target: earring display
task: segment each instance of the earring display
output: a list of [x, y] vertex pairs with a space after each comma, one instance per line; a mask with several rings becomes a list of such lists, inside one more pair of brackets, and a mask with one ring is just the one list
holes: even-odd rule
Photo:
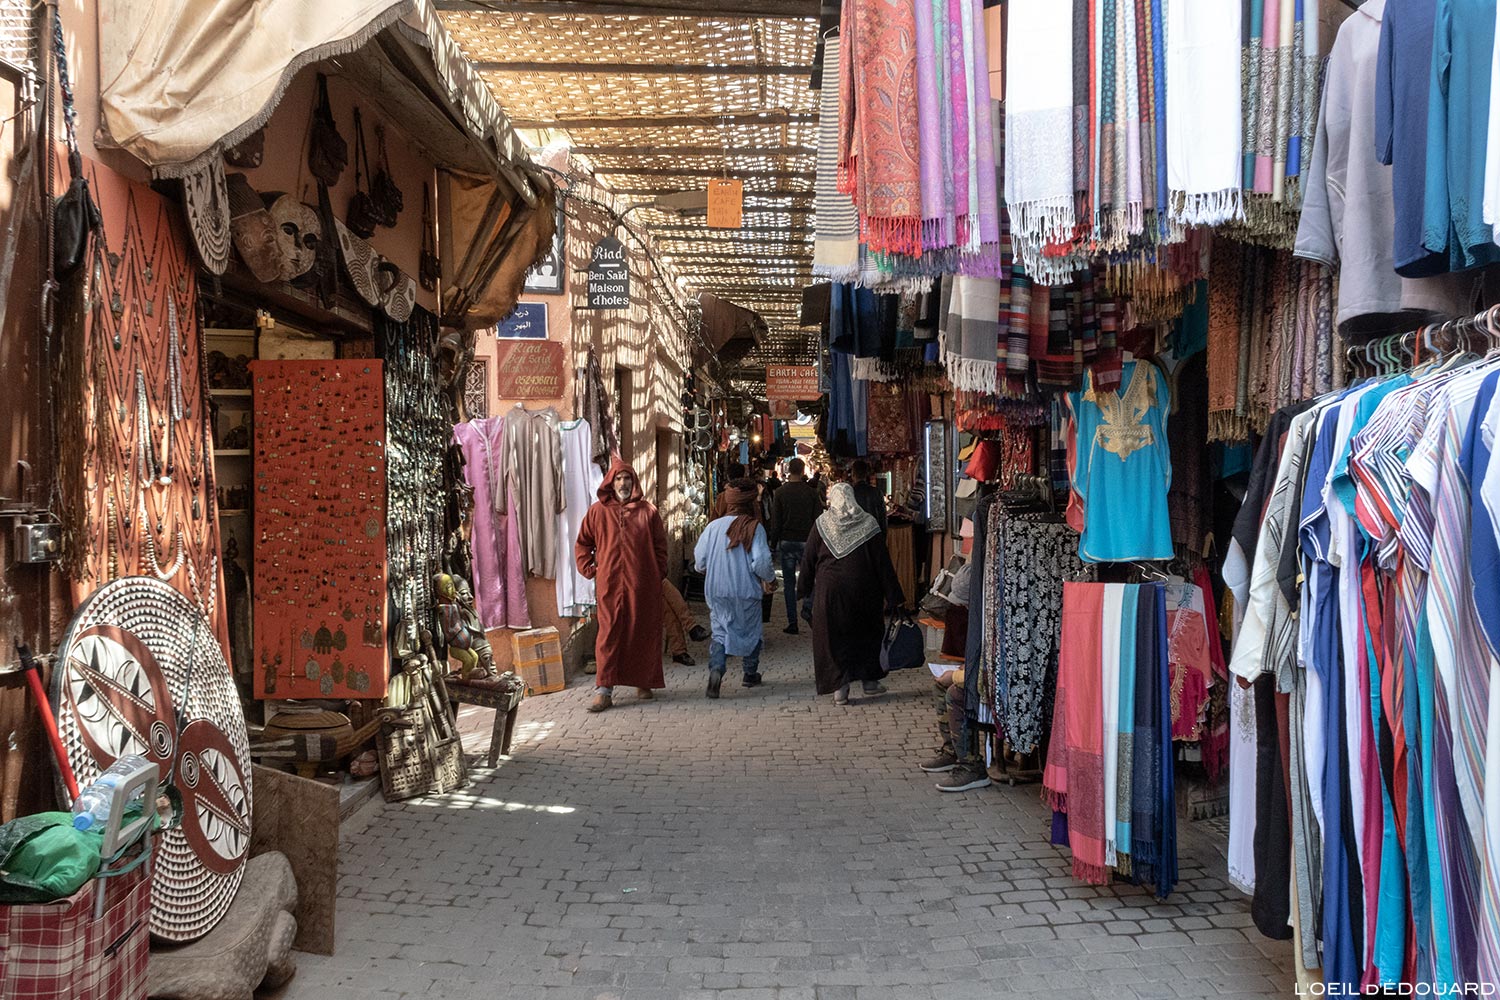
[[382, 363], [375, 359], [252, 362], [252, 406], [256, 428], [254, 466], [254, 528], [257, 556], [254, 566], [254, 688], [257, 698], [381, 698], [389, 675], [386, 642], [386, 440]]

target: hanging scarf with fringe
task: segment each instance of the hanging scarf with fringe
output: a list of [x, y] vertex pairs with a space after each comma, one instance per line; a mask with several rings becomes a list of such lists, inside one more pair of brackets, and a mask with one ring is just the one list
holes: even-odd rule
[[842, 20], [844, 40], [849, 50], [840, 74], [840, 158], [838, 168], [838, 191], [851, 195], [860, 214], [861, 239], [873, 251], [921, 255], [922, 233], [916, 75], [917, 52], [915, 6], [902, 0], [844, 0]]
[[1067, 582], [1063, 588], [1062, 628], [1052, 730], [1042, 782], [1051, 809], [1067, 815], [1067, 841], [1073, 852], [1073, 877], [1092, 884], [1108, 884], [1111, 870], [1105, 864], [1103, 757], [1104, 726], [1102, 708], [1103, 674], [1102, 613], [1106, 584]]
[[[852, 199], [838, 190], [840, 116], [839, 111], [839, 86], [825, 85], [819, 95], [818, 151], [814, 201], [816, 225], [812, 274], [835, 281], [848, 282], [855, 280], [859, 273], [858, 217]], [[831, 35], [825, 42], [825, 80], [842, 80], [840, 38]]]
[[1242, 10], [1239, 0], [1193, 0], [1167, 6], [1166, 53], [1168, 94], [1191, 95], [1191, 99], [1167, 100], [1167, 163], [1172, 219], [1187, 225], [1214, 225], [1243, 217], [1240, 169], [1242, 144], [1240, 75]]
[[1007, 38], [1007, 81], [1005, 157], [1005, 196], [1017, 259], [1034, 278], [1050, 274], [1055, 268], [1043, 255], [1044, 246], [1072, 241], [1077, 220], [1075, 208], [1073, 120], [1074, 114], [1073, 9], [1055, 0], [1011, 0]]

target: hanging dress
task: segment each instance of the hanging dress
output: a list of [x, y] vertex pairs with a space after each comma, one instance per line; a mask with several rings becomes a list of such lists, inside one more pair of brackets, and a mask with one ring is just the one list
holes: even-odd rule
[[556, 600], [560, 615], [564, 617], [584, 617], [595, 603], [594, 582], [579, 573], [573, 554], [579, 528], [596, 494], [603, 475], [593, 460], [593, 430], [588, 420], [580, 419], [560, 424], [563, 479], [564, 508], [557, 516]]

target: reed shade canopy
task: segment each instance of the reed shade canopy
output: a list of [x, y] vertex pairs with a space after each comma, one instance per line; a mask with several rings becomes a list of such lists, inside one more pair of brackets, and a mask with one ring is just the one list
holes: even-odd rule
[[[647, 230], [654, 249], [687, 283], [686, 293], [702, 303], [705, 334], [714, 317], [733, 315], [725, 306], [756, 313], [762, 329], [747, 337], [733, 337], [720, 374], [747, 389], [769, 363], [813, 363], [816, 333], [799, 325], [800, 290], [811, 281], [814, 175], [819, 93], [810, 87], [818, 54], [819, 0], [613, 0], [596, 4], [566, 0], [437, 0], [440, 16], [519, 131], [536, 148], [562, 139], [628, 210], [629, 221]], [[705, 214], [708, 182], [721, 175], [743, 181], [743, 225], [739, 230], [709, 229]]]

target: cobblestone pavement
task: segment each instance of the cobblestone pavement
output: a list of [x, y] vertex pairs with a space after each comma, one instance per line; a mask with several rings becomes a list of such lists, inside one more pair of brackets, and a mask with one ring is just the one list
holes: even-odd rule
[[514, 754], [460, 794], [365, 809], [346, 830], [334, 957], [299, 955], [300, 971], [281, 997], [327, 1000], [410, 997], [500, 1000], [874, 1000], [976, 1000], [987, 997], [1290, 997], [1289, 947], [1260, 938], [1249, 920], [1248, 901], [1226, 883], [1211, 833], [1183, 824], [1182, 883], [1166, 904], [1127, 884], [1095, 889], [1072, 880], [1065, 852], [1048, 845], [1049, 819], [1036, 787], [998, 787], [945, 796], [914, 765], [934, 744], [930, 678], [913, 671], [888, 679], [889, 694], [841, 708], [812, 695], [809, 636], [784, 637], [779, 616], [767, 629], [764, 688], [741, 689], [734, 660], [719, 702], [704, 699], [705, 668], [668, 667], [669, 689], [645, 704], [626, 693], [602, 716], [585, 714], [591, 681], [523, 703]]

